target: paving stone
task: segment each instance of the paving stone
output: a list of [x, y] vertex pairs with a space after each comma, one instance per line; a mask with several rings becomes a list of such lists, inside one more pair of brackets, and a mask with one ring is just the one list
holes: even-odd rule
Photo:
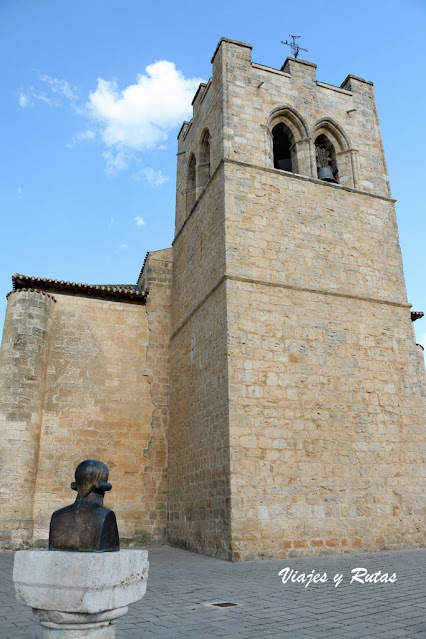
[[[164, 546], [149, 548], [150, 568], [147, 593], [143, 599], [130, 607], [129, 613], [117, 623], [117, 639], [234, 639], [260, 639], [264, 637], [290, 639], [405, 639], [425, 637], [426, 624], [425, 587], [422, 571], [418, 568], [426, 561], [426, 550], [417, 550], [314, 558], [319, 570], [349, 575], [354, 563], [370, 570], [382, 568], [396, 572], [398, 578], [396, 584], [370, 584], [354, 588], [347, 579], [337, 588], [328, 582], [318, 587], [305, 589], [296, 584], [282, 584], [277, 575], [283, 564], [283, 560], [231, 563]], [[42, 639], [41, 627], [28, 609], [16, 603], [12, 581], [13, 552], [2, 552], [0, 556], [0, 639]], [[308, 571], [312, 557], [285, 560], [285, 564], [298, 570]], [[202, 604], [222, 601], [240, 603], [237, 607], [217, 608]]]

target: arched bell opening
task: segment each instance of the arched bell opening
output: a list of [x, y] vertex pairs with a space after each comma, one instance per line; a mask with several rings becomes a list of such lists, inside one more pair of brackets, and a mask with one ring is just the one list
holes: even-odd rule
[[294, 141], [292, 131], [282, 122], [280, 122], [272, 128], [273, 148], [274, 168], [291, 172], [296, 172], [296, 160], [294, 152]]
[[336, 152], [333, 144], [327, 136], [321, 133], [315, 140], [315, 144], [316, 162], [318, 179], [328, 182], [339, 184], [339, 174], [336, 159]]
[[186, 203], [186, 214], [188, 215], [192, 209], [195, 204], [196, 198], [196, 159], [194, 154], [192, 154], [189, 161], [187, 175]]
[[208, 130], [205, 130], [202, 136], [201, 140], [200, 149], [198, 170], [199, 186], [204, 187], [210, 179], [210, 135]]

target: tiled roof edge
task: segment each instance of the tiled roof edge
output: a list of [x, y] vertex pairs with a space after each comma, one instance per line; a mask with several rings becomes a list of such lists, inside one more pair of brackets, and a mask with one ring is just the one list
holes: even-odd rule
[[52, 289], [59, 292], [79, 294], [84, 296], [117, 297], [126, 299], [130, 301], [138, 301], [145, 304], [146, 297], [139, 289], [137, 285], [132, 284], [102, 285], [80, 283], [28, 276], [15, 273], [12, 277], [13, 290], [30, 289], [35, 290]]
[[137, 279], [137, 281], [138, 283], [142, 275], [147, 260], [150, 252], [148, 251], [145, 256], [141, 269], [139, 275]]

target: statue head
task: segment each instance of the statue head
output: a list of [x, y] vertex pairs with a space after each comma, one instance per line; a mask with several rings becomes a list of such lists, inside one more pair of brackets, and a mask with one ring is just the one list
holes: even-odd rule
[[120, 551], [119, 536], [115, 513], [102, 505], [105, 492], [111, 490], [112, 486], [107, 482], [109, 473], [107, 466], [100, 461], [92, 460], [85, 460], [78, 465], [75, 472], [75, 480], [70, 487], [78, 492], [75, 502], [54, 512], [51, 519], [49, 535], [49, 550], [93, 552]]
[[78, 491], [78, 495], [77, 499], [83, 499], [89, 495], [92, 491], [98, 494], [104, 495], [105, 492], [111, 490], [112, 486], [107, 480], [108, 480], [109, 471], [106, 465], [99, 461], [93, 460], [85, 460], [78, 465], [75, 472], [75, 481], [71, 483], [71, 489]]

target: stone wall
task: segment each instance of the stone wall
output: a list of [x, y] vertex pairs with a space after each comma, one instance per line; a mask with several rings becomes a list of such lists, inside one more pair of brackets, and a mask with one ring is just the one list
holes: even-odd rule
[[44, 544], [48, 535], [48, 524], [53, 511], [73, 501], [76, 495], [69, 488], [76, 465], [85, 458], [99, 459], [108, 465], [113, 489], [106, 496], [105, 504], [116, 512], [122, 543], [162, 540], [166, 523], [166, 483], [168, 404], [168, 359], [171, 253], [170, 249], [153, 255], [149, 276], [151, 294], [146, 305], [95, 299], [80, 295], [50, 294], [24, 290], [10, 294], [2, 346], [1, 377], [2, 476], [1, 543], [2, 547], [16, 547], [22, 544]]
[[[223, 274], [225, 270], [224, 185], [223, 165], [219, 165], [175, 238], [173, 252], [172, 325], [170, 346], [171, 374], [168, 485], [169, 520], [167, 537], [170, 544], [222, 557], [228, 557], [230, 552], [229, 475], [229, 455], [227, 353], [226, 297]], [[195, 126], [193, 135], [196, 140], [199, 135]]]
[[151, 434], [152, 407], [147, 373], [144, 369], [148, 339], [146, 306], [120, 303], [55, 294], [56, 303], [50, 343], [34, 504], [34, 539], [46, 539], [47, 527], [52, 511], [72, 501], [74, 496], [69, 487], [76, 465], [85, 458], [101, 459], [109, 468], [113, 489], [106, 497], [106, 504], [116, 511], [120, 533], [123, 538], [132, 538], [152, 525], [144, 503], [147, 477], [144, 468], [148, 465], [149, 445]]
[[[387, 177], [371, 85], [353, 77], [344, 83], [353, 93], [317, 84], [314, 65], [293, 60], [284, 67], [290, 75], [251, 66], [249, 48], [225, 41], [227, 98], [223, 108], [231, 129], [225, 153], [225, 204], [227, 303], [229, 346], [232, 534], [233, 559], [246, 559], [291, 554], [417, 547], [425, 543], [421, 522], [424, 515], [424, 469], [421, 464], [425, 419], [425, 375], [421, 369], [406, 294], [393, 200], [388, 197]], [[309, 174], [308, 162], [303, 178], [271, 168], [268, 119], [280, 105], [295, 108], [311, 137], [320, 118], [344, 123], [345, 133], [355, 144], [356, 167], [346, 185], [327, 185]], [[301, 160], [308, 147], [299, 146]], [[254, 82], [263, 79], [261, 88]], [[347, 111], [357, 108], [355, 116]]]
[[203, 303], [197, 311], [173, 337], [171, 344], [171, 420], [169, 440], [168, 501], [169, 507], [168, 544], [228, 559], [230, 552], [230, 497], [229, 454], [227, 346], [225, 286], [223, 282]]
[[148, 297], [146, 305], [149, 334], [146, 358], [146, 368], [152, 405], [151, 434], [144, 468], [146, 479], [150, 485], [146, 495], [144, 506], [152, 523], [150, 532], [156, 540], [164, 538], [167, 521], [167, 464], [169, 417], [169, 379], [170, 373], [169, 350], [171, 311], [172, 248], [149, 253], [147, 264]]
[[[316, 80], [316, 65], [289, 58], [280, 71], [251, 62], [251, 45], [222, 39], [213, 57], [213, 74], [205, 104], [211, 103], [207, 114], [197, 93], [192, 122], [183, 126], [179, 139], [180, 158], [197, 153], [197, 141], [208, 123], [218, 167], [207, 185], [196, 193], [197, 204], [188, 213], [180, 198], [189, 177], [183, 158], [178, 165], [177, 230], [174, 246], [169, 496], [171, 541], [184, 546], [236, 560], [297, 554], [415, 547], [424, 544], [421, 522], [424, 515], [424, 474], [421, 451], [425, 420], [425, 376], [420, 351], [416, 345], [406, 295], [394, 206], [390, 191], [372, 83], [351, 75], [337, 88]], [[341, 184], [333, 185], [318, 181], [314, 141], [319, 134], [327, 135], [334, 145]], [[272, 127], [282, 121], [290, 132], [297, 175], [273, 169]], [[213, 513], [211, 497], [220, 494], [225, 498]], [[215, 387], [221, 367], [227, 388]], [[217, 456], [229, 443], [231, 447], [221, 465]], [[205, 369], [211, 359], [213, 370]]]
[[28, 290], [9, 294], [0, 355], [0, 430], [1, 436], [0, 459], [0, 467], [2, 479], [0, 491], [0, 547], [14, 546], [31, 541], [33, 536], [33, 509], [38, 460], [40, 452], [40, 434], [42, 426], [48, 356], [55, 302], [52, 296], [35, 291]]
[[290, 174], [278, 170], [227, 161], [225, 174], [227, 203], [226, 212], [226, 240], [227, 274], [275, 283], [320, 290], [332, 293], [388, 301], [405, 305], [407, 317], [410, 321], [393, 200]]
[[230, 431], [231, 443], [232, 535], [234, 558], [280, 557], [286, 554], [407, 548], [424, 546], [424, 470], [422, 466], [422, 451], [424, 443], [424, 384], [417, 374], [417, 351], [406, 307], [300, 290], [285, 286], [271, 286], [264, 282], [246, 282], [236, 279], [230, 284], [228, 310], [230, 337]]

